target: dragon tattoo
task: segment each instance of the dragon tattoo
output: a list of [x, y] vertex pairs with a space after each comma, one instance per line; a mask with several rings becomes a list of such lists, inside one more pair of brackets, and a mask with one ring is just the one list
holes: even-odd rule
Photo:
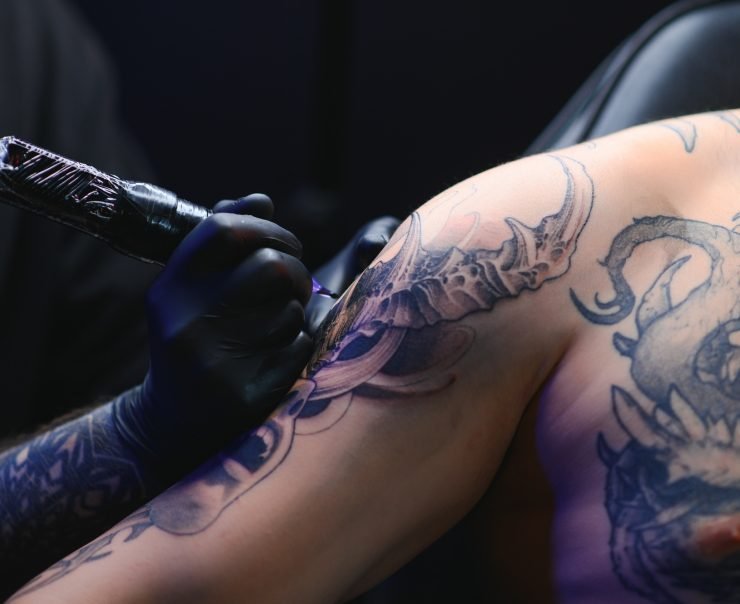
[[636, 297], [622, 270], [634, 251], [643, 244], [663, 239], [678, 240], [697, 253], [705, 253], [709, 259], [709, 275], [678, 302], [672, 299], [671, 284], [693, 252], [667, 264], [638, 302], [634, 317], [638, 333], [636, 340], [615, 332], [612, 343], [620, 354], [630, 359], [630, 373], [637, 391], [632, 393], [615, 385], [612, 389], [612, 410], [628, 441], [622, 450], [613, 450], [602, 433], [597, 438], [598, 455], [607, 468], [606, 505], [611, 527], [610, 549], [613, 569], [625, 587], [658, 604], [682, 603], [681, 592], [709, 595], [713, 602], [740, 602], [740, 334], [740, 234], [717, 225], [674, 217], [660, 216], [637, 219], [617, 235], [604, 262], [615, 293], [607, 302], [595, 297], [593, 311], [571, 291], [572, 299], [579, 311], [591, 322], [609, 326], [625, 320], [636, 307]]

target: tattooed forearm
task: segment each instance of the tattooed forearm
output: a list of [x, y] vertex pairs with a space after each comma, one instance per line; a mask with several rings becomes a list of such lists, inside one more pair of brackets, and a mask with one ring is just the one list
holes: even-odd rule
[[398, 248], [394, 256], [369, 268], [328, 315], [314, 358], [282, 406], [263, 426], [241, 437], [214, 459], [106, 535], [50, 569], [25, 588], [23, 594], [35, 590], [112, 551], [117, 544], [134, 539], [153, 526], [174, 535], [195, 534], [208, 528], [234, 501], [279, 470], [295, 439], [326, 431], [343, 418], [357, 396], [379, 400], [415, 397], [443, 390], [454, 381], [453, 365], [466, 353], [476, 335], [471, 327], [459, 322], [472, 313], [492, 310], [502, 300], [514, 298], [527, 290], [538, 290], [547, 281], [557, 279], [567, 272], [580, 235], [589, 218], [594, 198], [594, 185], [584, 166], [571, 158], [553, 157], [564, 174], [565, 190], [558, 212], [544, 217], [533, 227], [512, 218], [505, 219], [512, 236], [497, 247], [485, 247], [481, 217], [475, 214], [469, 229], [454, 245], [443, 239], [471, 214], [455, 212], [459, 204], [449, 203], [450, 213], [439, 239], [424, 242], [422, 217], [416, 212], [390, 243]]
[[[574, 304], [587, 319], [598, 324], [614, 324], [627, 318], [635, 307], [636, 339], [615, 332], [613, 342], [618, 353], [630, 359], [632, 384], [612, 387], [613, 414], [628, 442], [620, 451], [611, 447], [602, 433], [597, 439], [598, 456], [607, 468], [606, 506], [611, 526], [610, 546], [613, 569], [625, 587], [652, 602], [676, 604], [704, 593], [714, 602], [737, 602], [740, 571], [740, 346], [740, 235], [722, 226], [678, 218], [661, 216], [639, 219], [616, 235], [604, 264], [613, 285], [614, 296], [605, 302], [595, 297], [596, 310], [591, 310], [573, 293]], [[622, 269], [640, 245], [669, 238], [686, 243], [686, 255], [666, 266], [638, 301]], [[674, 300], [670, 288], [675, 276], [694, 254], [707, 254], [710, 264], [709, 275], [682, 300]]]
[[49, 564], [112, 525], [147, 499], [147, 490], [140, 470], [130, 454], [119, 442], [112, 427], [107, 405], [74, 421], [58, 427], [27, 443], [5, 452], [0, 458], [0, 554], [3, 580], [0, 584], [0, 593], [5, 596]]

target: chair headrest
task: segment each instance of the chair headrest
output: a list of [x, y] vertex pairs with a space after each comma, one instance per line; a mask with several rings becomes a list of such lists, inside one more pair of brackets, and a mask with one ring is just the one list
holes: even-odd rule
[[672, 5], [651, 19], [611, 54], [578, 91], [526, 152], [530, 154], [566, 146], [642, 123], [692, 113], [740, 107], [740, 70], [737, 65], [740, 54], [740, 0], [686, 0]]

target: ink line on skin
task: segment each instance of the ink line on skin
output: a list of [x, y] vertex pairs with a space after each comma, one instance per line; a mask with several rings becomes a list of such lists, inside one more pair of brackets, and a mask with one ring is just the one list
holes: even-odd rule
[[[170, 191], [150, 184], [130, 182], [102, 172], [91, 166], [73, 161], [13, 137], [0, 138], [0, 201], [39, 214], [105, 241], [118, 251], [142, 261], [164, 265], [173, 251], [186, 235], [212, 214], [212, 210], [180, 198]], [[338, 295], [312, 279], [312, 293], [337, 299]]]

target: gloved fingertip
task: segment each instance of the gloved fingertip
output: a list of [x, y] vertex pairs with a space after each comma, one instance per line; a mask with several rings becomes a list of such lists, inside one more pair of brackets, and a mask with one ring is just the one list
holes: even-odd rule
[[270, 381], [277, 381], [287, 388], [293, 383], [310, 359], [315, 347], [314, 339], [304, 331], [301, 331], [290, 344], [277, 350], [273, 354], [266, 357], [260, 365], [259, 374], [266, 384]]
[[276, 316], [271, 322], [271, 325], [266, 330], [262, 344], [264, 347], [283, 347], [292, 343], [297, 336], [301, 332], [305, 319], [304, 307], [296, 300], [291, 300]]
[[265, 246], [273, 248], [289, 254], [297, 259], [301, 258], [303, 251], [303, 245], [296, 235], [274, 223], [270, 223], [273, 233], [262, 236], [262, 240]]
[[274, 205], [270, 197], [261, 193], [254, 193], [234, 200], [223, 200], [216, 204], [213, 209], [214, 213], [223, 213], [246, 214], [267, 220], [272, 219], [274, 212]]
[[314, 287], [314, 281], [310, 274], [306, 271], [308, 279], [304, 281], [301, 285], [301, 289], [299, 293], [299, 298], [298, 298], [304, 309], [308, 304], [313, 297], [315, 295], [313, 291]]

